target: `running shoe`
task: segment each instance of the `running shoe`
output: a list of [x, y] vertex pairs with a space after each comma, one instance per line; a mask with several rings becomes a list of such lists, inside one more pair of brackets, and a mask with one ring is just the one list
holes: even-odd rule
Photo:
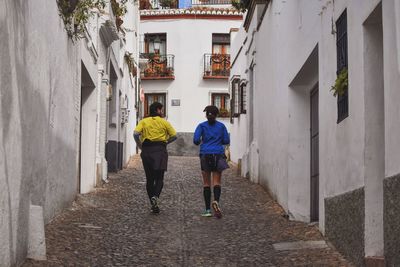
[[206, 209], [201, 215], [203, 217], [212, 217], [212, 214], [210, 209]]
[[219, 219], [222, 218], [222, 214], [218, 203], [217, 201], [213, 201], [212, 203], [212, 207], [214, 211], [214, 216]]
[[158, 206], [158, 198], [156, 197], [152, 197], [151, 200], [151, 209], [152, 213], [159, 213], [160, 211], [159, 207]]

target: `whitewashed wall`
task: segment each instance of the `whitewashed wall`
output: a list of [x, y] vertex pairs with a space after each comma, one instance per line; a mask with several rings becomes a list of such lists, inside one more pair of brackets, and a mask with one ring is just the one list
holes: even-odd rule
[[383, 6], [384, 28], [384, 40], [385, 82], [385, 137], [385, 176], [389, 177], [400, 174], [400, 152], [398, 138], [400, 135], [400, 106], [398, 101], [400, 98], [400, 92], [398, 89], [400, 82], [400, 8], [400, 2], [393, 0], [389, 1], [385, 1], [385, 5]]
[[[231, 124], [231, 141], [230, 152], [231, 160], [235, 163], [239, 163], [239, 158], [241, 161], [244, 154], [245, 154], [248, 147], [247, 114], [242, 114], [237, 118], [233, 119], [234, 124]], [[244, 49], [240, 50], [246, 35], [246, 33], [243, 27], [240, 27], [238, 32], [233, 32], [231, 35], [231, 63], [233, 64], [231, 70], [231, 77], [237, 74], [239, 79], [247, 79], [246, 72], [245, 74], [246, 66], [246, 57]], [[246, 171], [243, 167], [246, 168], [246, 164], [242, 163], [242, 174], [244, 176], [246, 176]], [[235, 62], [232, 61], [237, 57]]]
[[[239, 27], [241, 22], [237, 20], [185, 19], [171, 19], [169, 20], [154, 20], [149, 21], [145, 20], [141, 22], [140, 30], [142, 34], [149, 33], [167, 33], [167, 54], [171, 54], [175, 55], [175, 80], [171, 81], [166, 80], [154, 81], [142, 80], [142, 85], [145, 93], [158, 92], [167, 93], [167, 118], [178, 132], [194, 132], [196, 125], [205, 120], [204, 107], [211, 104], [211, 93], [228, 93], [228, 80], [203, 80], [203, 61], [204, 53], [212, 53], [212, 33], [229, 33], [231, 28]], [[171, 99], [180, 99], [180, 106], [171, 106]], [[220, 119], [229, 129], [229, 119]]]
[[2, 266], [19, 265], [25, 258], [27, 251], [29, 204], [41, 206], [44, 210], [45, 221], [49, 220], [54, 214], [72, 202], [76, 194], [78, 181], [77, 172], [77, 143], [79, 131], [80, 73], [79, 46], [74, 46], [65, 33], [63, 23], [59, 16], [56, 1], [33, 1], [8, 0], [0, 2], [0, 82], [1, 86], [0, 93], [0, 141], [0, 189], [0, 262]]
[[[319, 226], [323, 233], [328, 223], [331, 228], [348, 226], [341, 235], [351, 236], [351, 231], [356, 230], [360, 242], [352, 245], [361, 247], [356, 253], [358, 258], [383, 255], [383, 178], [399, 175], [398, 117], [399, 113], [398, 98], [399, 70], [398, 36], [400, 5], [395, 1], [382, 1], [382, 13], [379, 8], [379, 0], [327, 1], [271, 1], [259, 30], [255, 29], [257, 14], [256, 10], [247, 34], [240, 30], [233, 42], [233, 54], [243, 46], [238, 62], [244, 51], [248, 51], [244, 70], [234, 65], [232, 75], [238, 74], [250, 80], [249, 69], [254, 61], [254, 99], [248, 98], [254, 106], [254, 132], [255, 140], [249, 150], [238, 144], [247, 126], [237, 118], [232, 128], [232, 160], [248, 158], [248, 169], [252, 180], [257, 182], [256, 173], [260, 183], [266, 186], [295, 220], [309, 221], [310, 205], [310, 102], [310, 92], [317, 83], [319, 88]], [[349, 97], [349, 116], [337, 124], [337, 100], [330, 90], [336, 79], [336, 35], [335, 22], [346, 7], [348, 28]], [[351, 202], [354, 215], [345, 216], [350, 209], [333, 205], [335, 201], [339, 203]], [[383, 14], [383, 33], [379, 31], [379, 25], [375, 25], [379, 11]], [[251, 156], [253, 145], [259, 156], [258, 160]], [[249, 40], [254, 48], [245, 48]], [[325, 210], [326, 203], [330, 203], [330, 211]], [[378, 54], [383, 48], [383, 58]], [[347, 220], [354, 220], [350, 225]], [[331, 220], [327, 223], [326, 216]]]
[[[138, 91], [138, 76], [134, 77], [129, 75], [130, 74], [125, 74], [125, 90], [128, 97], [128, 102], [127, 106], [129, 111], [129, 118], [128, 123], [124, 126], [126, 127], [125, 140], [125, 147], [124, 164], [126, 165], [129, 161], [132, 156], [136, 154], [136, 144], [133, 138], [133, 131], [136, 125], [136, 115], [137, 111], [135, 106], [136, 104], [136, 95]], [[137, 3], [135, 4], [129, 3], [127, 15], [125, 17], [131, 19], [124, 19], [124, 25], [128, 30], [126, 34], [126, 42], [125, 46], [127, 51], [132, 54], [132, 56], [138, 64], [139, 54], [139, 41], [140, 31], [139, 33], [140, 19], [139, 12]], [[137, 71], [137, 75], [140, 75], [139, 68]]]

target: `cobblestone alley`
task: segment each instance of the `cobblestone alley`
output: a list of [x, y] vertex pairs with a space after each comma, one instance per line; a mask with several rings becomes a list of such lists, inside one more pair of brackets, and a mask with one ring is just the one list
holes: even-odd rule
[[[47, 256], [48, 260], [44, 262], [26, 261], [23, 266], [350, 266], [331, 246], [299, 249], [299, 245], [278, 244], [284, 242], [324, 240], [315, 226], [289, 221], [282, 216], [283, 211], [261, 187], [237, 176], [234, 167], [223, 173], [221, 207], [224, 215], [222, 219], [200, 217], [203, 208], [202, 185], [198, 159], [186, 157], [170, 157], [169, 170], [166, 174], [164, 188], [161, 198], [161, 214], [152, 216], [145, 190], [145, 178], [140, 159], [137, 156], [128, 168], [110, 177], [109, 182], [91, 194], [80, 196], [72, 207], [54, 219], [46, 228]], [[314, 246], [326, 244], [322, 242], [313, 242]], [[302, 243], [305, 248], [308, 243]]]

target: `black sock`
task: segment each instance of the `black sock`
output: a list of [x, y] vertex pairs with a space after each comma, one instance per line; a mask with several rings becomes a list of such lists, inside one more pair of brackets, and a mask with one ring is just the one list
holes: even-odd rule
[[211, 189], [208, 185], [208, 187], [204, 187], [203, 189], [203, 193], [206, 207], [207, 211], [208, 210], [210, 209], [211, 199]]
[[221, 193], [221, 186], [219, 185], [217, 185], [213, 187], [214, 199], [215, 201], [219, 202], [220, 197]]

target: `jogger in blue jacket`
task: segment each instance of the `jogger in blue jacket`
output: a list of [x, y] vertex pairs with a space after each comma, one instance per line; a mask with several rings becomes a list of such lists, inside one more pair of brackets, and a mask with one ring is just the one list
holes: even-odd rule
[[203, 192], [206, 208], [202, 216], [211, 217], [211, 184], [213, 187], [214, 200], [212, 203], [212, 207], [214, 211], [214, 215], [218, 218], [222, 217], [219, 201], [221, 193], [221, 181], [222, 171], [230, 167], [229, 166], [226, 161], [224, 145], [230, 145], [230, 137], [224, 124], [216, 120], [217, 115], [220, 113], [216, 106], [207, 106], [204, 110], [206, 114], [207, 121], [200, 123], [195, 130], [193, 141], [195, 145], [200, 145], [200, 160], [203, 179]]

